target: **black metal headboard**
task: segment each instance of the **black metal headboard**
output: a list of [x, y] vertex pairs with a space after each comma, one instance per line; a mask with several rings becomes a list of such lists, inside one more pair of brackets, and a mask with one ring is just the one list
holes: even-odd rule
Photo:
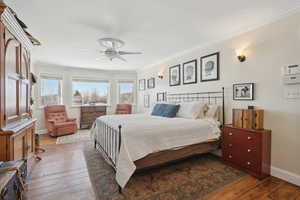
[[222, 106], [222, 120], [223, 126], [225, 123], [225, 103], [224, 88], [223, 86], [222, 91], [209, 92], [189, 93], [183, 93], [169, 94], [167, 93], [166, 97], [166, 101], [170, 103], [176, 103], [189, 102], [198, 101], [209, 104], [218, 105]]

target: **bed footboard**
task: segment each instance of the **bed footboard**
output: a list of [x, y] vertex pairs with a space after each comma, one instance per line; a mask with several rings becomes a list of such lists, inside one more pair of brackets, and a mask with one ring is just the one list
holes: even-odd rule
[[114, 168], [116, 169], [118, 159], [121, 146], [121, 131], [122, 127], [120, 124], [117, 129], [114, 128], [110, 126], [104, 122], [98, 119], [97, 124], [97, 130], [98, 130], [94, 137], [94, 145], [95, 149], [99, 150], [104, 153], [111, 163]]

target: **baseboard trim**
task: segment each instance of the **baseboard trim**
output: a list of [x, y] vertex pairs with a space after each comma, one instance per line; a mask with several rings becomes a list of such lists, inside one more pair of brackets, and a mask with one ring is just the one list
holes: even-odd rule
[[41, 129], [43, 130], [39, 130], [38, 129], [37, 134], [41, 134], [39, 135], [43, 134], [47, 134], [48, 132], [48, 130], [46, 129]]
[[282, 179], [290, 183], [294, 184], [298, 186], [300, 186], [300, 175], [278, 168], [274, 167], [271, 167], [271, 175], [278, 178]]

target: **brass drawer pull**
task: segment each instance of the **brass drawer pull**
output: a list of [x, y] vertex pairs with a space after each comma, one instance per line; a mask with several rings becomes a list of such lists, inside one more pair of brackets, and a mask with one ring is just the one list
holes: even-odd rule
[[247, 139], [250, 140], [253, 138], [249, 136], [248, 137]]
[[229, 135], [230, 136], [232, 136], [234, 134], [230, 132]]
[[251, 149], [246, 150], [249, 152], [251, 152]]

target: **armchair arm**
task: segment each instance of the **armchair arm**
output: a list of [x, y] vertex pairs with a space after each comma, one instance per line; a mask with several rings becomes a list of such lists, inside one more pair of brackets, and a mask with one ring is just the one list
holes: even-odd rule
[[51, 123], [55, 123], [55, 120], [51, 119], [48, 119], [47, 122]]
[[75, 118], [68, 118], [67, 121], [69, 122], [78, 120]]

